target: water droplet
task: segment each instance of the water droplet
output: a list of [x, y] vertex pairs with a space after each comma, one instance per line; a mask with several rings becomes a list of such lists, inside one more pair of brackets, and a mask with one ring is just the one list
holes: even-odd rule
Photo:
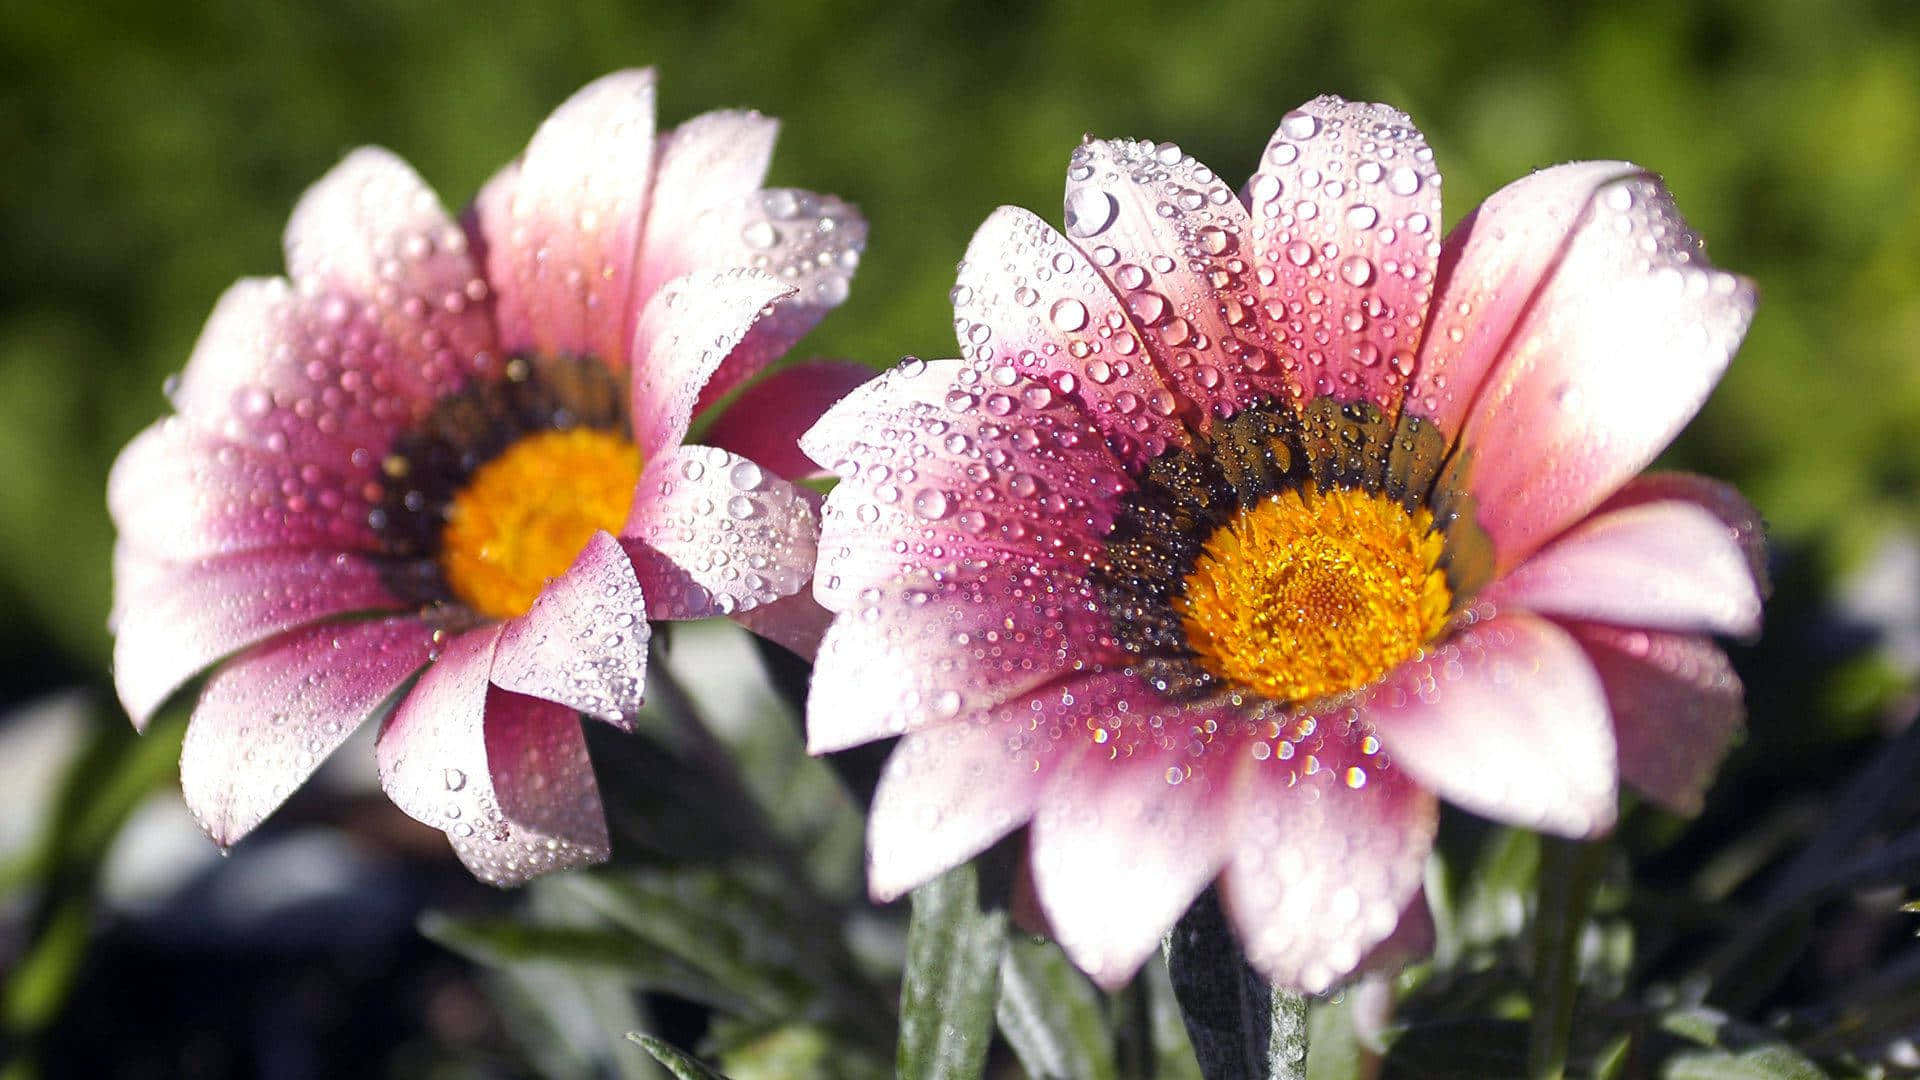
[[1050, 316], [1055, 326], [1065, 332], [1076, 332], [1084, 329], [1088, 322], [1088, 311], [1084, 304], [1074, 298], [1066, 298], [1056, 302], [1051, 308]]
[[741, 234], [743, 242], [749, 247], [758, 250], [768, 250], [777, 245], [779, 238], [777, 230], [766, 220], [755, 220], [744, 227]]
[[1394, 169], [1388, 178], [1388, 188], [1397, 195], [1410, 196], [1416, 193], [1421, 185], [1421, 177], [1411, 166], [1401, 166]]
[[1117, 200], [1110, 194], [1096, 187], [1075, 187], [1066, 200], [1066, 230], [1069, 235], [1079, 238], [1090, 238], [1103, 232], [1114, 222], [1118, 209]]
[[1348, 226], [1355, 229], [1370, 229], [1377, 223], [1379, 216], [1378, 212], [1374, 207], [1364, 204], [1356, 204], [1348, 208], [1345, 219]]
[[1355, 287], [1364, 287], [1372, 281], [1374, 274], [1374, 268], [1371, 262], [1363, 256], [1354, 255], [1343, 260], [1339, 267], [1341, 276], [1347, 283]]
[[951, 511], [951, 503], [945, 492], [935, 488], [925, 488], [915, 494], [912, 505], [916, 513], [927, 520], [938, 520], [947, 516]]
[[1320, 131], [1321, 123], [1318, 117], [1303, 110], [1293, 110], [1284, 115], [1280, 123], [1281, 132], [1288, 138], [1298, 140], [1310, 139]]

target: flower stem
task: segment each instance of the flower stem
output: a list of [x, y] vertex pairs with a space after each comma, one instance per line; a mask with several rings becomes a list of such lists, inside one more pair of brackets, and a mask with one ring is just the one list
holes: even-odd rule
[[1536, 895], [1533, 952], [1532, 1018], [1529, 1037], [1528, 1080], [1561, 1080], [1565, 1073], [1578, 983], [1579, 943], [1605, 860], [1606, 844], [1542, 836]]

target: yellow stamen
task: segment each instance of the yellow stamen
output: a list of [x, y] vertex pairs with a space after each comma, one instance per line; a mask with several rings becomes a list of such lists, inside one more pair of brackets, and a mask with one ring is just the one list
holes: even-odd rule
[[584, 428], [528, 434], [474, 472], [450, 503], [441, 537], [440, 566], [455, 597], [478, 613], [506, 619], [526, 612], [548, 580], [566, 570], [598, 529], [617, 533], [625, 522], [641, 468], [641, 456], [635, 445], [614, 432]]
[[1239, 511], [1208, 540], [1177, 602], [1190, 647], [1207, 671], [1273, 699], [1300, 703], [1366, 685], [1413, 655], [1444, 628], [1452, 598], [1443, 573], [1435, 568], [1444, 546], [1425, 509], [1410, 513], [1395, 501], [1353, 489], [1337, 488], [1322, 493], [1309, 489], [1275, 495]]

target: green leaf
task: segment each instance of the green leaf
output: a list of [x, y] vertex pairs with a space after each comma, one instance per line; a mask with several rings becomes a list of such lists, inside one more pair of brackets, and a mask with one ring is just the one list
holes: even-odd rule
[[1533, 945], [1532, 1014], [1526, 1075], [1541, 1080], [1557, 1080], [1565, 1073], [1572, 1020], [1579, 989], [1579, 943], [1606, 855], [1605, 844], [1548, 837], [1541, 841]]
[[1167, 965], [1172, 984], [1203, 1076], [1236, 1080], [1305, 1080], [1308, 1054], [1307, 1006], [1304, 996], [1274, 988], [1249, 967], [1228, 926], [1213, 889], [1203, 892], [1173, 929], [1166, 942]]
[[970, 862], [947, 873], [912, 893], [913, 915], [909, 930], [907, 960], [902, 982], [900, 1031], [896, 1065], [900, 1076], [923, 1078], [975, 1078], [981, 1075], [991, 1036], [1005, 934], [1005, 913], [980, 910], [977, 869]]
[[679, 1080], [730, 1080], [725, 1075], [710, 1068], [692, 1056], [653, 1036], [638, 1032], [630, 1032], [627, 1037], [640, 1045]]
[[1109, 1080], [1117, 1076], [1112, 1035], [1102, 1013], [1100, 995], [1093, 985], [1071, 964], [1056, 945], [1019, 936], [1008, 942], [1000, 967], [1000, 992], [996, 1015], [999, 1026], [1033, 1080]]
[[1667, 1061], [1660, 1075], [1666, 1080], [1826, 1080], [1827, 1074], [1806, 1058], [1790, 1048], [1776, 1044], [1735, 1053], [1724, 1051], [1692, 1051], [1676, 1054]]
[[757, 1004], [681, 961], [615, 930], [587, 927], [534, 925], [511, 918], [457, 919], [435, 911], [423, 914], [418, 927], [424, 936], [482, 965], [501, 968], [537, 965], [572, 970], [580, 973], [614, 975], [641, 989], [662, 990], [733, 1013], [754, 1014]]

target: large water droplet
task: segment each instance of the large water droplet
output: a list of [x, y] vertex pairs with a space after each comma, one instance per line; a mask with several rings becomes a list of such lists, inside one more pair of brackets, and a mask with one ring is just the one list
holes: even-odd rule
[[1104, 232], [1112, 223], [1117, 215], [1118, 207], [1117, 201], [1111, 194], [1094, 187], [1076, 187], [1066, 198], [1066, 230], [1069, 235], [1079, 238], [1088, 238]]
[[1084, 304], [1074, 298], [1066, 298], [1056, 302], [1051, 308], [1050, 316], [1055, 326], [1065, 332], [1076, 332], [1084, 329], [1088, 322], [1088, 311]]

